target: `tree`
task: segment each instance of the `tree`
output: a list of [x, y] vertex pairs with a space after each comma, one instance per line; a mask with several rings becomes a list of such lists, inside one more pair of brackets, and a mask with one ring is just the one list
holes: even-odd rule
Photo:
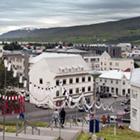
[[16, 42], [11, 42], [13, 43], [7, 44], [8, 43], [4, 44], [3, 49], [6, 50], [14, 51], [15, 50], [20, 50], [24, 49], [20, 46], [22, 45], [20, 45]]
[[[13, 76], [13, 72], [11, 71], [7, 71], [6, 69], [6, 85], [9, 86], [16, 86], [18, 83], [18, 78], [14, 78]], [[5, 76], [5, 69], [4, 64], [2, 60], [0, 60], [0, 89], [3, 89], [4, 88]]]

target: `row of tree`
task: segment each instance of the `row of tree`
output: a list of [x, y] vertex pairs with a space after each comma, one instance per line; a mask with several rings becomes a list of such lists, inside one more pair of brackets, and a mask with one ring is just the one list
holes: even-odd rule
[[9, 51], [18, 50], [22, 50], [24, 48], [20, 47], [22, 46], [17, 43], [19, 42], [13, 42], [9, 44], [5, 43], [2, 44], [4, 45], [3, 48], [5, 50], [11, 50]]

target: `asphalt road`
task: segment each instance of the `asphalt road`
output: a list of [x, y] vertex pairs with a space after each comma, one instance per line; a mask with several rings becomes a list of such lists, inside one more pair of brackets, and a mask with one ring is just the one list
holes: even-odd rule
[[[44, 109], [38, 108], [34, 105], [27, 102], [26, 103], [25, 107], [26, 109], [26, 114], [25, 114], [27, 119], [31, 121], [50, 121], [52, 116], [53, 110], [49, 109]], [[99, 109], [95, 110], [97, 111], [96, 113], [96, 117], [100, 117], [101, 115], [106, 114], [106, 115], [109, 114], [111, 115], [119, 111], [123, 111], [125, 106], [121, 106], [121, 104], [120, 104], [123, 99], [124, 101], [124, 97], [122, 97], [115, 100], [112, 98], [107, 98], [101, 99], [101, 102], [105, 104], [106, 105], [112, 105], [114, 110], [114, 112], [108, 111], [104, 111], [103, 109]], [[79, 112], [78, 109], [66, 109], [66, 115], [67, 113], [66, 117], [69, 118], [78, 116], [77, 117], [77, 118], [81, 118], [82, 116], [88, 114], [84, 112]], [[16, 120], [17, 118], [17, 114], [12, 115], [6, 116], [6, 120]], [[1, 122], [3, 118], [1, 114], [0, 118]]]

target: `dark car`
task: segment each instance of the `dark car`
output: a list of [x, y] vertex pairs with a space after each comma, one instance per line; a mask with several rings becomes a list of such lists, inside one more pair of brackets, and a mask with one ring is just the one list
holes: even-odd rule
[[112, 96], [111, 93], [101, 93], [100, 96], [100, 98], [107, 98]]

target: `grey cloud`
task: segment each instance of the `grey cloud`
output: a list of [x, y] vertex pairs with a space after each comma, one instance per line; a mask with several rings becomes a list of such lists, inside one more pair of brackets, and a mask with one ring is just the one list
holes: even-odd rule
[[6, 31], [13, 28], [13, 29], [26, 26], [41, 27], [65, 26], [67, 26], [81, 24], [88, 24], [106, 21], [113, 20], [115, 20], [123, 18], [135, 16], [139, 16], [140, 11], [139, 6], [140, 8], [140, 1], [138, 0], [133, 1], [129, 0], [75, 0], [24, 0], [1, 0], [0, 9], [0, 32]]

